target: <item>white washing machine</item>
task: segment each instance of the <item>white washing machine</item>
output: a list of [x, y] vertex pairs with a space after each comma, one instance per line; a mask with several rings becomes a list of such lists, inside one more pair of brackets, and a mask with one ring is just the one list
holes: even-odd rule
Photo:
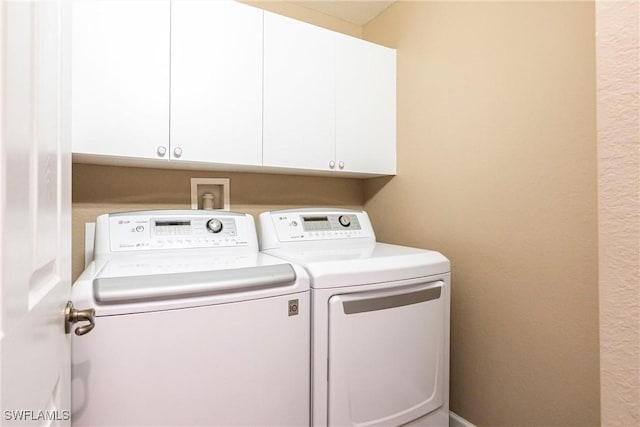
[[376, 242], [371, 222], [365, 212], [333, 209], [304, 209], [266, 212], [259, 216], [260, 247], [263, 252], [304, 266], [311, 278], [312, 310], [312, 426], [449, 426], [449, 340], [450, 262], [437, 252]]
[[72, 426], [301, 426], [309, 424], [309, 349], [310, 331], [309, 280], [304, 270], [280, 259], [259, 253], [254, 222], [250, 215], [215, 211], [145, 211], [98, 216], [96, 227], [95, 258], [73, 286], [72, 299], [76, 308], [95, 308], [95, 328], [84, 336], [72, 336]]

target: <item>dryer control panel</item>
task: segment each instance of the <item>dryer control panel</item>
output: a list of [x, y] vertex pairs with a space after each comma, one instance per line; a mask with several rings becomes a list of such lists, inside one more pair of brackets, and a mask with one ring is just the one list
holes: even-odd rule
[[252, 219], [249, 215], [226, 212], [204, 211], [144, 211], [113, 214], [108, 215], [104, 218], [99, 217], [96, 228], [96, 244], [102, 243], [107, 235], [110, 252], [143, 250], [230, 247], [248, 246], [251, 238], [251, 233], [256, 233]]
[[368, 217], [364, 211], [343, 210], [301, 209], [303, 210], [287, 210], [262, 213], [260, 217], [261, 233], [261, 247], [272, 247], [270, 242], [277, 241], [281, 242], [316, 241], [355, 239], [366, 239], [375, 241], [375, 236]]

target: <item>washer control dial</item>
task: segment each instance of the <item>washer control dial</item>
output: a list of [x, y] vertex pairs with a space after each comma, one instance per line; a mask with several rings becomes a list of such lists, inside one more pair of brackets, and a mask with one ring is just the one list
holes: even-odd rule
[[339, 223], [344, 227], [349, 227], [351, 223], [351, 221], [350, 217], [345, 215], [341, 215], [339, 218]]
[[219, 233], [223, 228], [223, 225], [221, 221], [215, 218], [213, 218], [208, 221], [207, 220], [206, 226], [209, 232], [215, 233]]

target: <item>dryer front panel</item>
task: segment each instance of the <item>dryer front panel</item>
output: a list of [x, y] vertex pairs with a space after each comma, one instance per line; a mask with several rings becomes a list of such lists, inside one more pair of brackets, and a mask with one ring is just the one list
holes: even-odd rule
[[328, 424], [346, 426], [380, 426], [401, 425], [417, 419], [442, 406], [444, 402], [445, 326], [446, 309], [444, 281], [437, 281], [408, 287], [337, 295], [330, 297], [329, 302]]

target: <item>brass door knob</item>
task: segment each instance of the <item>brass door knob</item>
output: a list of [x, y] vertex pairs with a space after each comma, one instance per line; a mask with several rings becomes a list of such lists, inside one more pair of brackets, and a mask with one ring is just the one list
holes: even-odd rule
[[68, 300], [65, 310], [65, 333], [69, 334], [71, 331], [72, 325], [78, 322], [89, 321], [88, 325], [81, 326], [75, 329], [74, 333], [79, 336], [87, 334], [95, 327], [95, 323], [94, 319], [95, 315], [95, 309], [91, 308], [90, 309], [78, 310], [74, 308], [72, 302]]

